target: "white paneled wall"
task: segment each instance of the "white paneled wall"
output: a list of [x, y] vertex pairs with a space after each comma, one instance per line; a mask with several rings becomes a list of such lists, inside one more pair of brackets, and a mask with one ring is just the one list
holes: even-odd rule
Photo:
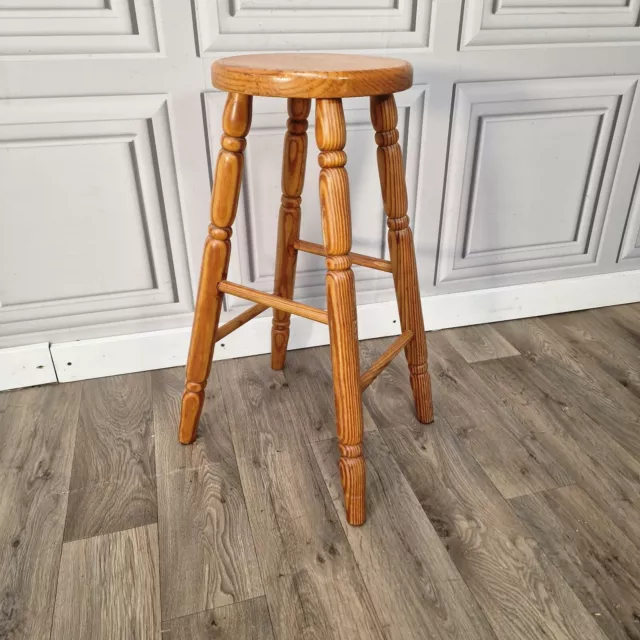
[[[185, 362], [202, 245], [208, 219], [211, 161], [216, 157], [224, 97], [209, 85], [209, 67], [213, 59], [234, 53], [299, 50], [386, 54], [409, 59], [415, 68], [415, 87], [398, 96], [399, 122], [427, 326], [434, 328], [640, 300], [640, 120], [640, 0], [157, 0], [0, 0], [0, 388], [175, 365]], [[246, 172], [234, 236], [230, 278], [265, 291], [272, 289], [282, 141], [287, 111], [283, 100], [257, 99], [246, 155]], [[345, 100], [355, 251], [384, 257], [386, 237], [367, 99]], [[360, 337], [393, 334], [399, 330], [391, 280], [386, 274], [357, 269]], [[225, 339], [215, 357], [234, 357], [268, 350], [270, 320], [267, 314]], [[321, 241], [312, 114], [302, 227], [304, 239]], [[324, 305], [323, 260], [300, 254], [296, 298]], [[295, 320], [291, 343], [295, 347], [327, 342], [326, 328]], [[224, 316], [236, 315], [247, 303], [229, 297]]]

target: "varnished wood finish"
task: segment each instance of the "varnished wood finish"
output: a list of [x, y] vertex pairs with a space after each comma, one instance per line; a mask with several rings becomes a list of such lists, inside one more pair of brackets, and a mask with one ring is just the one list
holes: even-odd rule
[[264, 293], [243, 285], [226, 281], [224, 281], [219, 284], [218, 288], [220, 292], [230, 294], [244, 299], [262, 304], [313, 320], [324, 324], [328, 324], [328, 317], [326, 311], [301, 303], [297, 302], [271, 294]]
[[[392, 272], [391, 262], [387, 260], [372, 257], [350, 251], [349, 256], [351, 263], [389, 273]], [[302, 240], [299, 240], [294, 243], [294, 246], [297, 250], [325, 257], [326, 253], [324, 247], [320, 244], [310, 242]]]
[[[181, 447], [175, 436], [184, 377], [183, 368], [0, 393], [0, 638], [11, 640], [50, 640], [54, 616], [54, 638], [160, 638], [168, 640], [228, 638], [270, 640], [342, 638], [346, 640], [483, 638], [489, 640], [637, 640], [640, 611], [640, 455], [640, 401], [597, 342], [607, 342], [613, 332], [626, 341], [625, 364], [640, 358], [640, 316], [632, 306], [553, 318], [516, 321], [468, 330], [430, 333], [432, 375], [438, 420], [427, 429], [414, 420], [412, 393], [401, 356], [391, 362], [363, 395], [368, 479], [368, 519], [363, 527], [349, 527], [344, 510], [335, 435], [329, 346], [290, 352], [285, 371], [271, 371], [269, 355], [215, 363], [195, 444]], [[146, 518], [147, 507], [127, 488], [137, 466], [150, 469], [148, 451], [155, 451], [159, 522], [63, 543], [66, 509], [71, 508], [69, 487], [86, 477], [97, 489], [83, 499], [86, 514], [99, 514], [101, 486], [112, 504], [104, 521], [121, 528]], [[363, 363], [373, 364], [393, 340], [363, 341]], [[152, 382], [153, 448], [143, 425], [148, 414], [149, 376]], [[522, 355], [499, 357], [509, 344]], [[507, 342], [495, 342], [496, 330]], [[562, 321], [562, 332], [549, 328]]]
[[361, 389], [364, 391], [382, 372], [385, 368], [393, 359], [413, 338], [413, 333], [409, 330], [402, 333], [380, 356], [361, 377]]
[[216, 331], [215, 338], [215, 342], [218, 342], [231, 333], [259, 315], [269, 308], [268, 306], [263, 304], [256, 304], [243, 312], [236, 317], [226, 323]]
[[[301, 213], [301, 196], [304, 184], [307, 152], [307, 137], [308, 119], [312, 100], [291, 98], [288, 101], [288, 112], [287, 131], [284, 139], [281, 186], [282, 190], [281, 205], [279, 213], [274, 284], [274, 294], [292, 300], [294, 291], [297, 251], [295, 244], [300, 235]], [[271, 365], [274, 370], [280, 370], [284, 367], [290, 328], [290, 312], [274, 308], [273, 315], [271, 345]]]
[[431, 385], [427, 361], [427, 349], [421, 305], [413, 238], [407, 213], [408, 204], [401, 147], [398, 143], [399, 135], [397, 128], [398, 116], [394, 95], [372, 96], [370, 105], [371, 117], [376, 134], [378, 168], [385, 211], [387, 215], [388, 241], [402, 331], [411, 330], [415, 338], [407, 344], [405, 350], [418, 420], [423, 423], [430, 423], [433, 419]]
[[222, 148], [218, 156], [211, 206], [211, 222], [202, 260], [200, 280], [187, 366], [185, 391], [183, 395], [179, 434], [180, 443], [187, 444], [193, 442], [204, 401], [204, 391], [210, 371], [216, 332], [221, 311], [222, 297], [218, 290], [218, 284], [226, 278], [230, 256], [232, 227], [236, 214], [240, 190], [244, 159], [243, 152], [246, 145], [245, 138], [250, 129], [252, 110], [252, 96], [230, 93], [227, 99], [223, 117], [223, 135], [221, 139]]
[[388, 94], [408, 89], [412, 84], [413, 69], [407, 61], [390, 58], [324, 53], [287, 53], [283, 54], [266, 54], [235, 56], [217, 60], [212, 66], [212, 82], [215, 87], [224, 91], [261, 96], [293, 98], [339, 98]]
[[351, 247], [351, 224], [348, 177], [345, 167], [346, 155], [343, 150], [346, 143], [346, 127], [341, 99], [323, 99], [316, 102], [316, 141], [319, 149], [320, 179], [320, 198], [327, 271], [326, 279], [330, 337], [336, 411], [336, 420], [340, 454], [339, 468], [342, 482], [347, 520], [351, 525], [362, 525], [365, 520], [365, 463], [362, 449], [363, 427], [354, 276], [349, 255]]

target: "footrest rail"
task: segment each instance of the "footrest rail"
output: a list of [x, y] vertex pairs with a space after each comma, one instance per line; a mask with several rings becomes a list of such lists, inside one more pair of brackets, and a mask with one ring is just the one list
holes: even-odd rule
[[228, 294], [290, 313], [316, 321], [324, 324], [328, 324], [328, 315], [326, 311], [279, 296], [258, 291], [254, 289], [238, 284], [227, 281], [221, 281], [218, 286], [218, 290], [223, 293]]
[[411, 330], [406, 330], [392, 343], [360, 378], [360, 385], [362, 392], [381, 374], [384, 369], [403, 348], [410, 342], [414, 335]]
[[[358, 265], [390, 273], [392, 273], [392, 269], [391, 262], [387, 260], [375, 258], [354, 252], [348, 254], [352, 263]], [[308, 253], [321, 256], [327, 256], [324, 247], [320, 244], [310, 242], [302, 240], [298, 240], [293, 243], [295, 249]]]

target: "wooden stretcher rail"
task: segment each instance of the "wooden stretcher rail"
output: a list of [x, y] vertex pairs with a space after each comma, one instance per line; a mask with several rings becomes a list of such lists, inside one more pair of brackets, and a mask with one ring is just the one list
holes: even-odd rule
[[412, 339], [414, 335], [412, 331], [406, 330], [392, 343], [360, 378], [360, 385], [362, 392], [366, 389], [393, 359]]
[[241, 285], [227, 281], [221, 281], [217, 287], [220, 292], [227, 293], [251, 301], [316, 321], [324, 324], [328, 324], [328, 315], [326, 311], [281, 297], [276, 295], [266, 293]]
[[243, 312], [223, 325], [224, 326], [218, 328], [215, 337], [216, 342], [222, 339], [237, 329], [269, 308], [266, 304], [256, 304]]
[[[390, 273], [392, 273], [392, 269], [391, 262], [387, 260], [375, 258], [361, 254], [351, 252], [348, 254], [353, 264], [362, 266]], [[294, 242], [294, 246], [297, 250], [321, 256], [326, 256], [325, 250], [322, 245], [302, 240], [298, 240]]]

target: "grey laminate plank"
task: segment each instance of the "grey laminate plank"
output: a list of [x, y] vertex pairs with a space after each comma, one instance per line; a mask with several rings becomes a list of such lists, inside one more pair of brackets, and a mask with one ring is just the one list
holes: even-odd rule
[[272, 372], [268, 356], [216, 363], [213, 370], [224, 383], [224, 398], [229, 417], [240, 473], [275, 635], [277, 639], [321, 638], [370, 639], [383, 637], [373, 606], [306, 438], [303, 422], [306, 418], [298, 410], [282, 372]]
[[49, 638], [54, 607], [56, 584], [62, 544], [69, 483], [82, 382], [64, 385], [56, 385], [11, 392], [1, 424], [0, 435], [0, 638], [35, 640]]
[[365, 453], [367, 464], [367, 522], [361, 527], [352, 527], [346, 522], [338, 466], [337, 440], [332, 439], [314, 443], [313, 447], [351, 547], [387, 637], [402, 640], [429, 638], [445, 640], [454, 638], [463, 639], [496, 638], [491, 628], [463, 580], [379, 433], [365, 435]]
[[259, 596], [264, 593], [238, 471], [228, 430], [228, 424], [222, 403], [214, 398], [222, 392], [212, 377], [196, 443], [186, 446], [179, 444], [177, 436], [181, 397], [184, 385], [184, 372], [181, 368], [153, 372], [153, 404], [156, 438], [162, 613], [163, 620], [175, 618]]
[[572, 398], [563, 393], [562, 388], [545, 377], [543, 370], [521, 356], [473, 365], [488, 385], [504, 398], [513, 416], [529, 433], [528, 439], [542, 444], [575, 481], [582, 487], [634, 542], [640, 546], [640, 460], [618, 443], [601, 427], [572, 402]]
[[268, 607], [265, 597], [258, 597], [249, 600], [168, 621], [163, 625], [162, 640], [273, 640], [273, 636]]
[[63, 547], [57, 591], [54, 621], [51, 636], [52, 640], [64, 640], [85, 638], [93, 640], [110, 639], [157, 640], [160, 632], [157, 526], [153, 524], [146, 526], [65, 543]]
[[445, 330], [441, 332], [467, 363], [471, 363], [493, 359], [519, 355], [518, 350], [514, 347], [490, 325], [476, 325]]
[[[409, 383], [409, 374], [406, 359], [403, 352], [396, 356], [366, 390], [363, 394], [363, 404], [376, 426], [382, 428], [391, 424], [413, 424], [415, 420], [415, 409], [413, 396]], [[396, 338], [377, 339], [359, 342], [362, 369], [368, 368]], [[380, 401], [371, 402], [367, 399], [379, 399]]]
[[540, 319], [527, 319], [495, 324], [495, 328], [520, 350], [523, 355], [540, 371], [548, 382], [551, 396], [566, 403], [578, 406], [636, 458], [640, 459], [640, 400], [599, 367], [590, 362], [585, 356], [559, 336]]
[[539, 444], [525, 439], [525, 435], [511, 419], [502, 402], [455, 350], [442, 333], [430, 334], [430, 366], [436, 411], [445, 417], [456, 434], [476, 459], [502, 494], [507, 498], [565, 485], [572, 482], [561, 467]]
[[603, 635], [580, 602], [470, 454], [458, 441], [442, 417], [438, 417], [433, 425], [380, 429], [381, 433], [455, 564], [500, 640], [531, 640], [605, 639]]
[[640, 640], [640, 552], [619, 529], [582, 489], [575, 485], [528, 496], [524, 496], [511, 501], [518, 515], [602, 629], [611, 640]]
[[[310, 441], [322, 440], [336, 436], [333, 382], [330, 353], [327, 347], [317, 347], [308, 349], [287, 352], [286, 366], [283, 372], [285, 380], [284, 384], [289, 386], [293, 394], [302, 401], [303, 405], [302, 409], [308, 419], [304, 421], [303, 426]], [[364, 427], [365, 431], [376, 431], [375, 423], [365, 408], [363, 412]]]
[[640, 304], [630, 304], [597, 309], [592, 312], [603, 322], [604, 322], [630, 345], [636, 352], [640, 352]]
[[148, 372], [85, 381], [83, 389], [70, 486], [71, 491], [65, 529], [65, 541], [78, 539], [157, 522], [157, 505], [155, 479], [154, 445], [151, 412], [151, 391], [150, 376]]
[[[563, 314], [543, 318], [543, 322], [586, 357], [591, 362], [606, 372], [623, 386], [640, 399], [640, 350], [636, 349], [623, 337], [619, 334], [614, 324], [607, 322], [605, 316], [600, 310], [586, 312]], [[640, 321], [637, 329], [640, 333]]]

